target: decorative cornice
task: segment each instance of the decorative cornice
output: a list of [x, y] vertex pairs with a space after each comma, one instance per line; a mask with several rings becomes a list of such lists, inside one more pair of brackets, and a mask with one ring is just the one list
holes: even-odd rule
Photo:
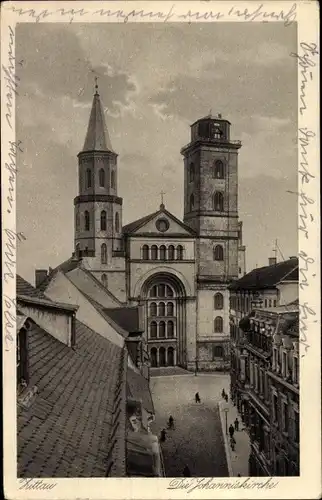
[[74, 198], [74, 206], [81, 203], [96, 202], [108, 202], [117, 204], [122, 206], [123, 202], [123, 198], [113, 195], [95, 194], [92, 194], [88, 195], [78, 195], [78, 196]]

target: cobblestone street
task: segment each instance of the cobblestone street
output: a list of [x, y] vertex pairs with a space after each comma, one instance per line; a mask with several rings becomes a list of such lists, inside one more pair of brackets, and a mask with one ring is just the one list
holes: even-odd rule
[[[192, 476], [215, 477], [228, 477], [228, 471], [218, 405], [221, 398], [222, 388], [228, 389], [229, 376], [220, 374], [190, 375], [151, 377], [151, 388], [155, 407], [156, 419], [154, 424], [154, 431], [159, 435], [162, 428], [167, 428], [167, 420], [171, 414], [175, 421], [175, 430], [167, 430], [166, 440], [162, 445], [166, 473], [167, 477], [182, 476], [185, 465], [189, 467]], [[195, 403], [195, 392], [199, 392], [201, 403]]]

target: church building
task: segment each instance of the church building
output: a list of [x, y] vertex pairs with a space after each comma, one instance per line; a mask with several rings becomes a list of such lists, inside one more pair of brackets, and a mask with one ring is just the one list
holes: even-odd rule
[[77, 261], [79, 267], [89, 272], [124, 306], [143, 305], [146, 339], [151, 367], [170, 366], [178, 365], [189, 370], [220, 370], [229, 368], [229, 295], [228, 284], [245, 274], [245, 248], [242, 244], [242, 225], [238, 219], [238, 152], [242, 143], [230, 139], [231, 123], [220, 115], [201, 118], [191, 125], [191, 135], [188, 144], [182, 148], [184, 175], [184, 214], [182, 222], [167, 210], [163, 201], [156, 211], [126, 225], [122, 223], [123, 200], [118, 193], [118, 155], [113, 149], [106, 125], [99, 93], [96, 85], [88, 127], [83, 148], [78, 155], [79, 171], [79, 195], [74, 199], [75, 215], [75, 251], [73, 259]]

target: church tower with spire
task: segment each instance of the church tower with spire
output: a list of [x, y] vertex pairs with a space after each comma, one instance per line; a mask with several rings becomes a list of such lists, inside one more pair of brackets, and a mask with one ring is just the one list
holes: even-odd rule
[[89, 122], [83, 149], [78, 155], [79, 175], [79, 195], [74, 199], [75, 215], [75, 255], [82, 259], [82, 265], [91, 271], [101, 282], [105, 286], [121, 300], [125, 300], [125, 264], [122, 234], [122, 198], [117, 195], [117, 155], [113, 150], [105, 121], [103, 109], [96, 82]]

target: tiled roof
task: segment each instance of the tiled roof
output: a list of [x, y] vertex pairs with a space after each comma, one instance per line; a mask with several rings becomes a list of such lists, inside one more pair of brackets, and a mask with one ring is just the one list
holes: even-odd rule
[[62, 273], [67, 273], [76, 268], [79, 266], [80, 261], [72, 257], [71, 257], [50, 271], [47, 277], [37, 288], [37, 290], [44, 291], [45, 291], [53, 276], [59, 271], [64, 272]]
[[291, 280], [298, 280], [298, 259], [294, 258], [269, 266], [254, 269], [238, 280], [232, 283], [229, 288], [232, 290], [246, 289], [257, 289], [274, 288], [278, 283], [284, 279]]
[[129, 396], [130, 396], [134, 399], [141, 400], [144, 408], [148, 413], [154, 414], [154, 407], [151, 393], [150, 389], [149, 382], [142, 374], [136, 373], [133, 369], [129, 368], [127, 370], [127, 383]]
[[108, 315], [112, 320], [125, 330], [130, 333], [142, 333], [142, 329], [139, 323], [139, 311], [137, 307], [122, 307], [118, 308], [103, 308], [104, 313]]
[[71, 348], [55, 339], [37, 326], [33, 327], [29, 333], [30, 385], [38, 387], [38, 393], [34, 402], [29, 409], [18, 407], [17, 429], [18, 433], [17, 445], [18, 449], [18, 477], [105, 477], [114, 398], [119, 376], [119, 369], [122, 358], [122, 349], [108, 341], [80, 322], [76, 320], [76, 347]]
[[16, 278], [16, 291], [17, 295], [22, 295], [36, 298], [40, 298], [49, 301], [47, 300], [51, 300], [43, 294], [41, 290], [34, 287], [32, 285], [19, 275], [17, 273]]

